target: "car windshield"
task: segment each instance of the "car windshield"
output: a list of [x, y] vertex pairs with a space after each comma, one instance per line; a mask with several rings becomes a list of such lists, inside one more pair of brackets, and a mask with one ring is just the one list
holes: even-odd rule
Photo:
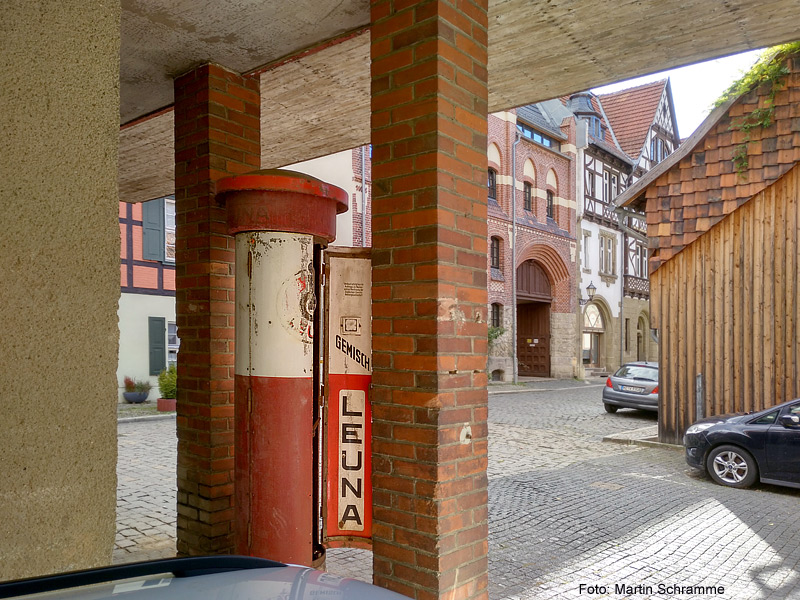
[[632, 379], [638, 379], [652, 381], [658, 381], [658, 370], [652, 367], [637, 365], [624, 365], [613, 375], [616, 377]]

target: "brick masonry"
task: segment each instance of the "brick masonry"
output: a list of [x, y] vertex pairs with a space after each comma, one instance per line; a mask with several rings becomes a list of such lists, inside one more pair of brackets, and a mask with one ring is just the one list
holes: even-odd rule
[[243, 77], [217, 65], [204, 65], [175, 79], [175, 162], [177, 297], [178, 332], [181, 340], [178, 367], [177, 431], [178, 435], [178, 552], [182, 554], [227, 553], [233, 549], [233, 494], [234, 442], [233, 419], [234, 319], [234, 241], [227, 235], [226, 212], [214, 199], [214, 182], [221, 177], [258, 169], [260, 161], [259, 128], [260, 104], [258, 79]]
[[[501, 269], [492, 271], [487, 254], [487, 271], [490, 275], [489, 288], [489, 304], [498, 303], [503, 306], [503, 326], [507, 331], [492, 344], [487, 370], [502, 380], [511, 380], [513, 376], [512, 345], [512, 270], [527, 260], [535, 260], [543, 267], [550, 280], [553, 298], [551, 304], [551, 377], [572, 377], [576, 375], [578, 343], [576, 317], [576, 265], [575, 154], [557, 152], [523, 138], [516, 148], [516, 192], [517, 244], [516, 264], [512, 265], [511, 239], [512, 235], [512, 148], [516, 132], [515, 110], [488, 116], [488, 143], [496, 145], [500, 158], [499, 163], [490, 158], [488, 165], [498, 173], [497, 202], [489, 202], [488, 234], [501, 240]], [[566, 143], [575, 146], [576, 134], [574, 119], [568, 119], [561, 127]], [[552, 191], [557, 200], [553, 219], [546, 216], [546, 191]], [[525, 210], [523, 192], [524, 183], [530, 183], [532, 188], [532, 211]], [[533, 164], [534, 176], [526, 175], [525, 163]], [[556, 182], [555, 186], [547, 183], [549, 172]]]
[[371, 7], [373, 186], [373, 373], [374, 583], [420, 599], [446, 598], [487, 598], [487, 519], [486, 262], [487, 24], [486, 2], [454, 5], [444, 1], [373, 0]]

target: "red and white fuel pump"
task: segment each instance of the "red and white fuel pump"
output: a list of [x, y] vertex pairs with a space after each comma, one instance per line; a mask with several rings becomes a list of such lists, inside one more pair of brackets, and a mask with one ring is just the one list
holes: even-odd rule
[[317, 305], [315, 262], [319, 250], [335, 238], [336, 215], [347, 210], [347, 192], [303, 174], [281, 170], [266, 170], [222, 179], [217, 182], [217, 199], [227, 207], [228, 231], [236, 239], [235, 293], [236, 298], [235, 383], [235, 504], [236, 552], [291, 563], [312, 565], [316, 526], [313, 474], [318, 470], [314, 454], [315, 388], [319, 362], [315, 348], [315, 317]]

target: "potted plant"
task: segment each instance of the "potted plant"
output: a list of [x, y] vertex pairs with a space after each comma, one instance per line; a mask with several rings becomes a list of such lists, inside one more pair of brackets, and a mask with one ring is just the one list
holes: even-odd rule
[[124, 389], [123, 396], [126, 401], [130, 403], [141, 403], [145, 401], [149, 394], [151, 387], [150, 383], [146, 381], [136, 380], [128, 376], [125, 376], [124, 381]]
[[157, 401], [157, 410], [163, 412], [176, 411], [177, 382], [177, 371], [175, 365], [170, 365], [167, 369], [161, 371], [158, 377], [158, 381], [160, 396]]

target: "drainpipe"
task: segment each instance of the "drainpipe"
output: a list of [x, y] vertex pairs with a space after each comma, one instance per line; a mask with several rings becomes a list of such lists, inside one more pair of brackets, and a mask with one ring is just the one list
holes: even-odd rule
[[361, 151], [361, 185], [362, 189], [361, 196], [361, 220], [362, 224], [361, 237], [361, 246], [366, 247], [366, 187], [365, 189], [366, 181], [365, 171], [366, 165], [365, 154], [366, 146], [362, 146]]
[[512, 349], [513, 381], [514, 385], [518, 383], [517, 319], [517, 298], [516, 253], [516, 232], [517, 228], [516, 209], [516, 147], [520, 141], [520, 137], [519, 132], [516, 132], [515, 140], [512, 146], [512, 206], [511, 210], [512, 216], [512, 242], [511, 246], [512, 266], [511, 282], [512, 284]]
[[[624, 298], [625, 294], [624, 287], [624, 281], [627, 264], [627, 249], [625, 231], [621, 231], [621, 249], [620, 280], [620, 322], [620, 361], [619, 366], [621, 367], [624, 362]], [[621, 224], [624, 218], [625, 217], [619, 214], [619, 220]]]

